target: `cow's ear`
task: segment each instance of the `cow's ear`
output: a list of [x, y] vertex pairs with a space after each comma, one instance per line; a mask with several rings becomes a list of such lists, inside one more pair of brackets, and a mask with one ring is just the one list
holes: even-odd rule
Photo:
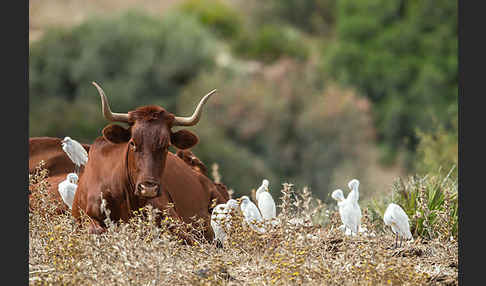
[[177, 147], [179, 149], [187, 149], [192, 147], [197, 144], [199, 139], [198, 138], [195, 134], [188, 130], [184, 129], [183, 129], [171, 134], [171, 143]]
[[111, 124], [107, 126], [102, 130], [103, 137], [107, 140], [115, 144], [120, 143], [128, 142], [130, 139], [131, 133], [130, 135], [130, 130], [123, 127], [119, 125], [113, 124]]

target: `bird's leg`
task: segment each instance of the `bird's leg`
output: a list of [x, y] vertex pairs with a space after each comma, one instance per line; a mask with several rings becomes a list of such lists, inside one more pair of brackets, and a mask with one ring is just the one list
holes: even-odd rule
[[402, 242], [403, 238], [401, 236], [400, 238], [400, 249], [402, 246]]
[[398, 246], [398, 231], [396, 234], [396, 237], [395, 250]]

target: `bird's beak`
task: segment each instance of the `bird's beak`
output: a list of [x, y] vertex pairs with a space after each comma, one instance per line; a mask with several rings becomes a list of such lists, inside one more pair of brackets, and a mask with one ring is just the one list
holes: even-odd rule
[[269, 192], [269, 188], [267, 187], [264, 189], [268, 192]]

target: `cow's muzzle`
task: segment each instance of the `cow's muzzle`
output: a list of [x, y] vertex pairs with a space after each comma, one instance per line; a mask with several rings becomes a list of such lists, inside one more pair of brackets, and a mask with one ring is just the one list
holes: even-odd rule
[[152, 181], [143, 181], [145, 182], [138, 183], [136, 187], [135, 194], [135, 195], [145, 197], [152, 198], [158, 196], [160, 188], [159, 183]]

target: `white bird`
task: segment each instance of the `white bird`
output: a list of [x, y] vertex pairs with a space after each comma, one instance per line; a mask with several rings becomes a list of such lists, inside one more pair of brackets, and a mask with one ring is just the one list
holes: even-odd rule
[[69, 173], [66, 177], [66, 179], [62, 181], [62, 182], [58, 184], [58, 191], [60, 194], [65, 204], [68, 205], [69, 209], [73, 209], [72, 208], [73, 201], [77, 187], [78, 177], [76, 173]]
[[64, 151], [75, 165], [75, 173], [79, 173], [79, 168], [80, 170], [81, 165], [86, 165], [86, 164], [88, 160], [88, 154], [87, 152], [81, 144], [75, 140], [74, 140], [69, 137], [65, 137], [62, 141], [62, 148]]
[[215, 235], [214, 240], [219, 243], [223, 244], [226, 239], [225, 227], [231, 227], [230, 217], [231, 219], [231, 209], [238, 209], [238, 203], [235, 199], [231, 199], [223, 204], [219, 204], [213, 209], [211, 217], [211, 226], [213, 230]]
[[240, 207], [245, 219], [246, 223], [252, 227], [255, 230], [259, 232], [263, 232], [266, 230], [265, 229], [261, 227], [257, 227], [255, 224], [259, 223], [263, 223], [263, 219], [256, 205], [250, 200], [248, 196], [247, 197], [246, 195], [241, 197], [241, 203]]
[[408, 216], [405, 212], [398, 204], [390, 203], [387, 208], [384, 214], [384, 218], [383, 218], [385, 225], [391, 226], [392, 230], [396, 235], [396, 239], [395, 248], [397, 248], [398, 236], [400, 236], [400, 248], [402, 243], [402, 238], [411, 239], [412, 235], [410, 231], [409, 220]]
[[264, 220], [271, 220], [275, 218], [276, 218], [276, 206], [274, 201], [269, 191], [268, 187], [270, 182], [266, 179], [264, 179], [261, 186], [260, 186], [256, 192], [256, 198], [258, 206], [259, 209]]
[[361, 218], [361, 210], [354, 196], [350, 193], [345, 200], [343, 193], [341, 189], [338, 189], [332, 192], [332, 198], [336, 200], [337, 202], [342, 223], [344, 224], [346, 228], [350, 229], [351, 234], [359, 234], [359, 229]]

